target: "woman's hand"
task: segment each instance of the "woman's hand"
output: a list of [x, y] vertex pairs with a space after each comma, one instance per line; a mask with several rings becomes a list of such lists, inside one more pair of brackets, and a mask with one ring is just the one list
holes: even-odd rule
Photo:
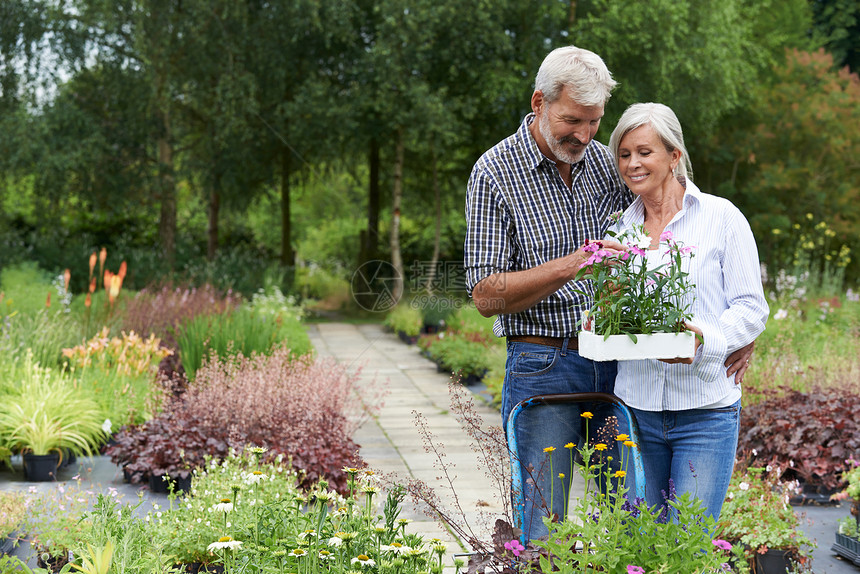
[[[695, 335], [695, 339], [694, 356], [698, 349], [703, 343], [703, 334], [700, 328], [688, 322], [685, 322], [685, 327], [688, 331], [692, 331]], [[687, 358], [659, 359], [663, 362], [670, 364], [692, 364], [693, 360], [692, 356]]]
[[755, 340], [744, 347], [741, 348], [729, 355], [724, 365], [727, 369], [726, 377], [735, 376], [735, 384], [739, 385], [743, 382], [743, 378], [749, 366], [751, 357], [755, 346]]

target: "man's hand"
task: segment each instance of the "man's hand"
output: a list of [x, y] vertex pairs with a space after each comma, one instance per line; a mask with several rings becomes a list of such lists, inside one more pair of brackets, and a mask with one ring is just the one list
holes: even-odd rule
[[[565, 284], [574, 279], [591, 254], [580, 247], [574, 253], [555, 259], [529, 270], [497, 273], [483, 279], [473, 288], [472, 297], [478, 310], [483, 316], [488, 317], [499, 314], [508, 314], [517, 313], [530, 308], [561, 288]], [[614, 254], [624, 251], [626, 247], [614, 240], [600, 240], [604, 250]]]
[[743, 378], [749, 366], [751, 357], [755, 346], [755, 340], [749, 344], [733, 352], [727, 359], [724, 366], [727, 367], [726, 377], [735, 376], [735, 384], [739, 385], [743, 382]]

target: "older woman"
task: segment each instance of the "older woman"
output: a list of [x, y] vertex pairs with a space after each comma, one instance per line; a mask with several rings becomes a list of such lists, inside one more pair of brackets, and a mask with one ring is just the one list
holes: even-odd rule
[[722, 367], [728, 355], [752, 342], [764, 329], [769, 310], [763, 292], [756, 246], [749, 224], [739, 210], [728, 200], [701, 192], [692, 182], [690, 164], [679, 121], [670, 108], [658, 103], [633, 104], [625, 112], [611, 136], [609, 145], [622, 178], [636, 197], [617, 224], [618, 230], [642, 223], [652, 240], [648, 259], [651, 266], [658, 265], [668, 246], [659, 239], [666, 230], [687, 246], [696, 246], [689, 264], [690, 279], [696, 287], [689, 328], [699, 334], [694, 359], [619, 361], [615, 393], [631, 407], [638, 421], [646, 484], [646, 498], [649, 506], [661, 504], [673, 485], [678, 494], [688, 492], [702, 501], [709, 515], [718, 518], [732, 472], [738, 437], [742, 390]]

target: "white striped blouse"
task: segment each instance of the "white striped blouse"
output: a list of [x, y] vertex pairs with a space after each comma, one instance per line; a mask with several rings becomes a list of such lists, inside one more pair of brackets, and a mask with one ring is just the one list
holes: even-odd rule
[[[704, 342], [697, 350], [692, 365], [665, 363], [655, 360], [619, 361], [615, 392], [626, 404], [647, 411], [671, 411], [728, 406], [740, 398], [740, 388], [735, 386], [734, 377], [727, 377], [724, 362], [729, 354], [751, 342], [764, 330], [769, 311], [762, 287], [760, 266], [754, 237], [747, 221], [741, 212], [726, 199], [702, 192], [688, 179], [682, 207], [665, 229], [686, 246], [695, 246], [693, 258], [689, 260], [689, 278], [695, 285], [695, 298], [692, 308], [693, 318], [690, 322], [703, 330]], [[616, 228], [623, 229], [644, 221], [644, 205], [638, 197], [625, 212]], [[663, 242], [660, 246], [661, 254], [668, 248]]]

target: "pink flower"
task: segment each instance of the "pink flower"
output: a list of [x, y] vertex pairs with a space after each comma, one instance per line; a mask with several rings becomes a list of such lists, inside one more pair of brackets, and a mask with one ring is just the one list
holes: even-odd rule
[[728, 551], [732, 550], [732, 544], [724, 540], [717, 539], [712, 540], [712, 544], [719, 549]]
[[518, 557], [525, 548], [517, 539], [513, 539], [503, 545], [505, 548], [513, 553], [515, 557]]
[[628, 245], [629, 248], [632, 252], [641, 257], [645, 257], [647, 255], [646, 254], [645, 250], [635, 245]]
[[645, 574], [645, 570], [641, 567], [633, 565], [628, 565], [627, 568], [627, 574]]
[[660, 237], [660, 241], [663, 242], [667, 242], [672, 240], [673, 239], [673, 235], [671, 231], [666, 230], [661, 233]]

